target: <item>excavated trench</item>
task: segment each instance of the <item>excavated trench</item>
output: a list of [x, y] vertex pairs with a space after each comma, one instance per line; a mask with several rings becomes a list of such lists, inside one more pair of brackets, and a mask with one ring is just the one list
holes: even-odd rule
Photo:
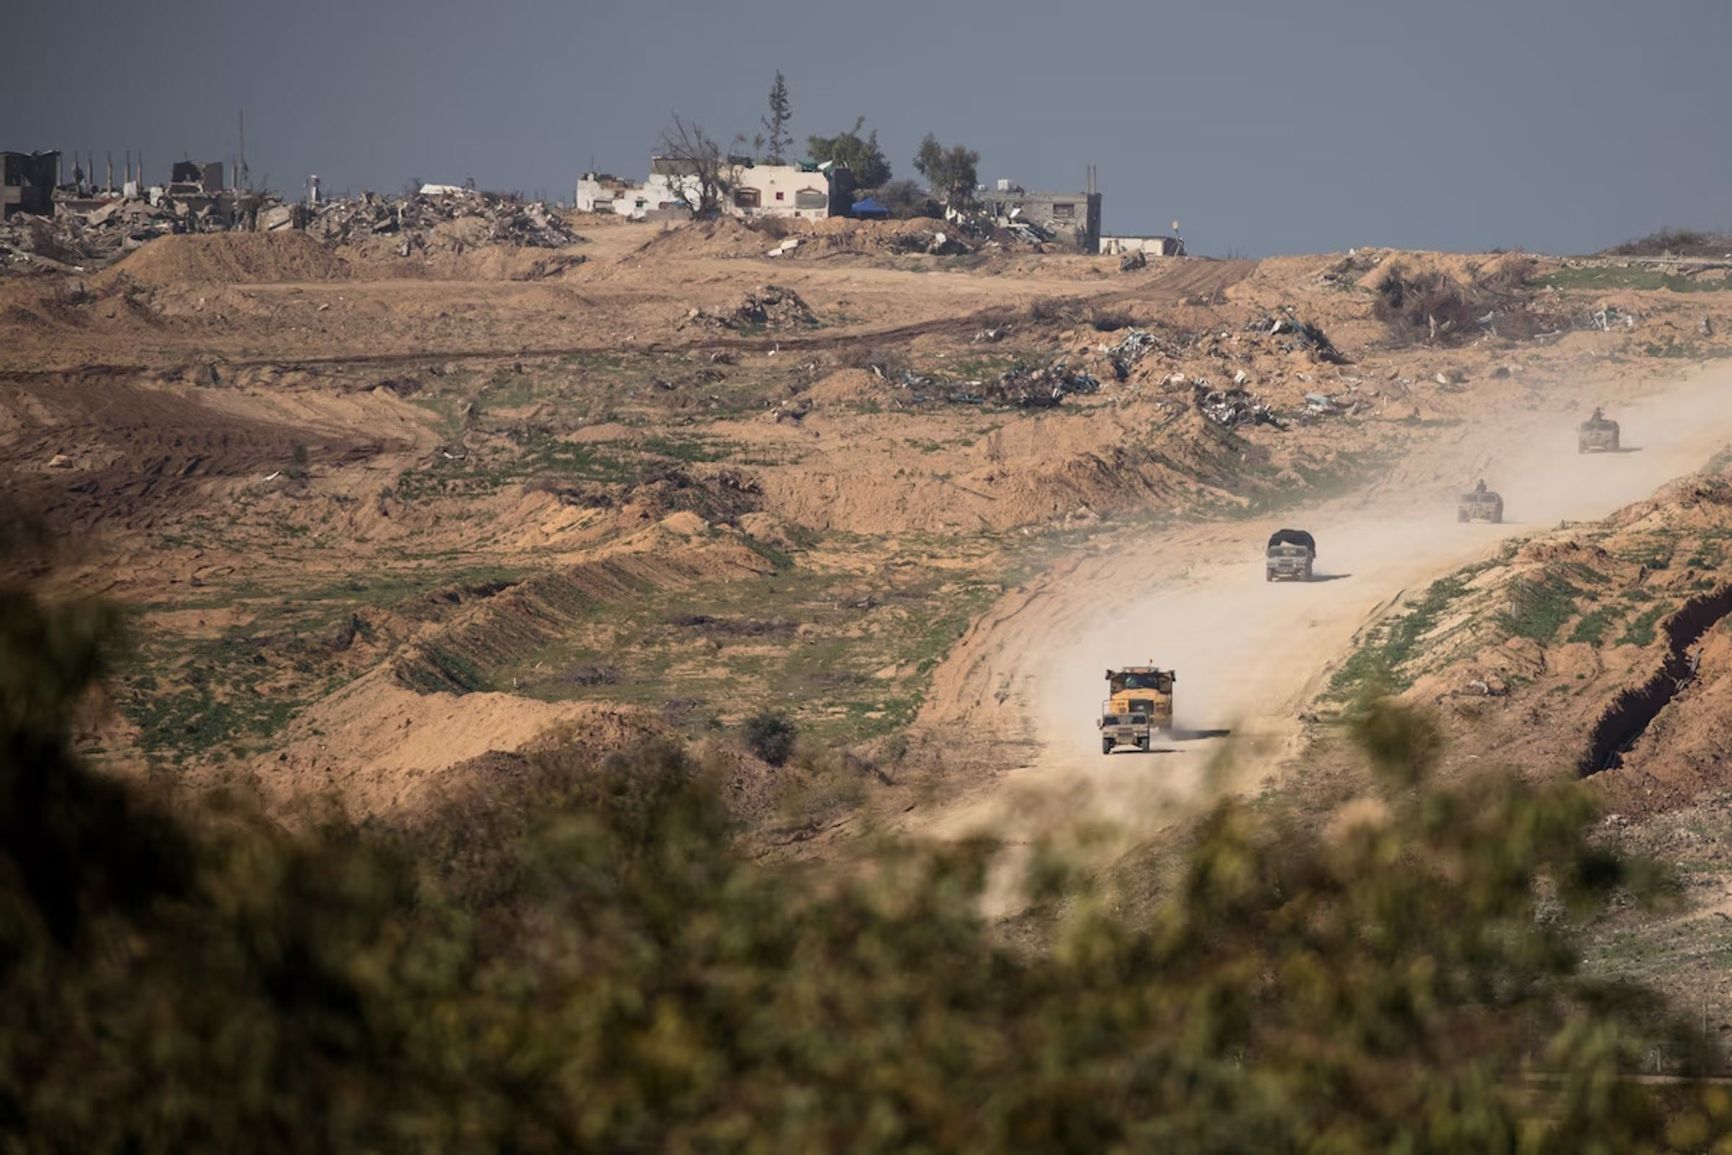
[[1707, 631], [1732, 612], [1732, 585], [1713, 592], [1692, 599], [1666, 621], [1663, 628], [1668, 643], [1666, 656], [1659, 670], [1644, 683], [1620, 694], [1600, 717], [1591, 734], [1588, 750], [1577, 766], [1582, 778], [1622, 766], [1624, 755], [1668, 705], [1697, 676], [1687, 652]]

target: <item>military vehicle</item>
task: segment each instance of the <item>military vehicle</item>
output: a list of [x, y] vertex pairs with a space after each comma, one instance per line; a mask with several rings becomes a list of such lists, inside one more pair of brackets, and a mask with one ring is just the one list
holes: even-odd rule
[[1620, 428], [1618, 423], [1604, 417], [1601, 408], [1596, 407], [1590, 418], [1578, 425], [1578, 452], [1616, 452], [1620, 447]]
[[1503, 509], [1503, 500], [1499, 494], [1486, 488], [1485, 482], [1481, 478], [1473, 491], [1461, 494], [1458, 506], [1458, 522], [1482, 521], [1497, 524], [1502, 523]]
[[1149, 665], [1105, 671], [1111, 697], [1103, 703], [1100, 723], [1103, 754], [1111, 754], [1118, 747], [1131, 747], [1141, 751], [1148, 751], [1156, 734], [1172, 735], [1172, 699], [1176, 673]]
[[1315, 540], [1309, 532], [1293, 529], [1280, 529], [1270, 536], [1266, 549], [1266, 581], [1287, 580], [1308, 581], [1312, 579], [1316, 550]]

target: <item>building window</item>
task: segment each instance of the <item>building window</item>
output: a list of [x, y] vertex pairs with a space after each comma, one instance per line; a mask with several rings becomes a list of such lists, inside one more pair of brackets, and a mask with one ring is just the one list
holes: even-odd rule
[[1065, 220], [1074, 219], [1076, 207], [1074, 203], [1055, 203], [1052, 207], [1052, 215], [1054, 219], [1061, 219]]
[[795, 202], [798, 209], [819, 210], [828, 208], [828, 197], [823, 191], [810, 189], [804, 189], [796, 192]]
[[785, 199], [785, 195], [783, 191], [777, 191], [775, 194], [775, 199], [778, 201], [782, 201]]
[[758, 208], [761, 203], [761, 195], [760, 190], [753, 188], [740, 188], [735, 190], [734, 199], [735, 206], [742, 209]]

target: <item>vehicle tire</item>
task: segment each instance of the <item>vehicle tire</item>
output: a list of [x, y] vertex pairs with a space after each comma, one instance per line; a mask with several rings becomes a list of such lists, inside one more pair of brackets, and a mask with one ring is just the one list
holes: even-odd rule
[[1274, 573], [1266, 570], [1266, 582], [1272, 582], [1276, 579]]
[[1458, 509], [1458, 523], [1466, 523], [1469, 519], [1468, 514], [1464, 511]]
[[1620, 449], [1620, 433], [1614, 432], [1611, 439], [1610, 449], [1615, 452]]
[[1110, 739], [1103, 738], [1102, 743], [1102, 755], [1109, 755], [1112, 753], [1115, 743]]
[[1151, 739], [1146, 737], [1138, 740], [1137, 747], [1141, 752], [1148, 752], [1151, 747]]

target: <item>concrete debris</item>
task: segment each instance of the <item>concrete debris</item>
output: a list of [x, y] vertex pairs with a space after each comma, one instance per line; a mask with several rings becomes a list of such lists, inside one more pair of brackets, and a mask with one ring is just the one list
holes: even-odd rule
[[959, 238], [950, 235], [943, 231], [935, 233], [925, 250], [930, 255], [960, 255], [972, 252], [972, 248]]
[[[746, 294], [735, 309], [724, 315], [712, 314], [697, 308], [691, 309], [682, 325], [696, 325], [740, 331], [754, 331], [817, 327], [820, 323], [815, 314], [794, 289], [771, 284]], [[771, 356], [780, 349], [772, 349]]]
[[1288, 310], [1284, 309], [1279, 312], [1255, 317], [1245, 324], [1246, 331], [1275, 336], [1286, 336], [1286, 340], [1278, 342], [1279, 347], [1288, 352], [1302, 349], [1308, 352], [1314, 360], [1334, 364], [1347, 364], [1347, 358], [1342, 355], [1319, 327], [1299, 320]]
[[[399, 255], [443, 249], [458, 251], [481, 244], [503, 244], [524, 247], [557, 248], [577, 243], [582, 239], [544, 202], [527, 201], [517, 197], [442, 186], [429, 186], [410, 196], [390, 197], [364, 192], [360, 198], [327, 200], [314, 207], [306, 230], [328, 243], [343, 244], [371, 237], [395, 237]], [[442, 228], [453, 222], [475, 222], [467, 229]]]
[[1620, 311], [1615, 305], [1607, 305], [1589, 315], [1587, 327], [1608, 331], [1618, 327], [1632, 331], [1636, 326], [1636, 316]]
[[1132, 251], [1121, 258], [1120, 265], [1120, 272], [1130, 272], [1145, 269], [1148, 263], [1147, 256], [1140, 248]]
[[547, 203], [447, 186], [429, 186], [407, 197], [388, 197], [367, 193], [358, 198], [327, 200], [311, 207], [288, 204], [267, 194], [236, 190], [182, 192], [172, 187], [150, 190], [150, 197], [115, 196], [57, 200], [53, 217], [19, 215], [0, 226], [0, 254], [15, 264], [79, 269], [107, 265], [154, 238], [170, 234], [245, 231], [275, 232], [302, 228], [332, 246], [378, 237], [390, 237], [399, 256], [430, 251], [461, 251], [490, 243], [552, 249], [576, 244], [582, 240]]
[[1153, 333], [1145, 330], [1132, 329], [1122, 338], [1114, 344], [1104, 347], [1102, 351], [1112, 359], [1124, 362], [1128, 365], [1133, 364], [1150, 351], [1162, 348], [1163, 341]]
[[801, 243], [800, 237], [789, 237], [765, 254], [768, 258], [777, 258], [791, 253], [799, 247]]
[[53, 217], [20, 214], [0, 226], [0, 251], [17, 264], [64, 265], [74, 270], [104, 266], [154, 238], [177, 232], [198, 231], [208, 222], [193, 213], [177, 213], [172, 204], [154, 206], [139, 198], [116, 198], [83, 212], [60, 207]]
[[973, 337], [971, 343], [977, 344], [982, 343], [998, 343], [1014, 329], [1013, 325], [1007, 323], [1001, 325], [980, 330]]
[[1266, 424], [1285, 429], [1287, 423], [1277, 415], [1270, 406], [1244, 389], [1214, 390], [1200, 379], [1193, 381], [1193, 403], [1208, 419], [1225, 428], [1234, 429], [1246, 424]]
[[1151, 351], [1173, 354], [1177, 353], [1171, 342], [1147, 330], [1131, 329], [1118, 342], [1100, 347], [1100, 352], [1109, 360], [1116, 379], [1121, 382], [1127, 380], [1132, 367]]
[[1698, 330], [1700, 335], [1704, 337], [1712, 337], [1715, 331], [1712, 319], [1710, 315], [1704, 314], [1699, 324]]

